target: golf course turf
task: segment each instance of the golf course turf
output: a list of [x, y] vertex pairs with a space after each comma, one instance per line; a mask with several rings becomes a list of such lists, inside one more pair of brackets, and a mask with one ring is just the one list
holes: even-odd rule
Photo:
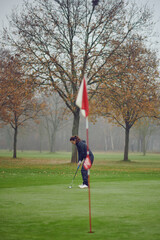
[[71, 189], [67, 188], [69, 187], [76, 169], [76, 164], [70, 164], [70, 153], [45, 154], [31, 153], [23, 153], [19, 158], [14, 160], [6, 152], [0, 152], [0, 239], [5, 240], [60, 240], [84, 240], [88, 239], [113, 240], [160, 240], [160, 154], [147, 154], [145, 157], [140, 154], [133, 154], [130, 156], [131, 162], [123, 163], [121, 153], [114, 154], [102, 153], [95, 154], [95, 161], [91, 171], [91, 199], [92, 231], [95, 233], [89, 233], [88, 189], [79, 189], [78, 185], [82, 183], [80, 169], [78, 172]]

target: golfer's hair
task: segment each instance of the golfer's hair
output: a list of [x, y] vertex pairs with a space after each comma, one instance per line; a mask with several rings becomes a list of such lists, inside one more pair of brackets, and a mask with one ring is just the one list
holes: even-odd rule
[[76, 143], [78, 143], [82, 140], [77, 136], [72, 136], [71, 138], [70, 136], [70, 141], [76, 141]]

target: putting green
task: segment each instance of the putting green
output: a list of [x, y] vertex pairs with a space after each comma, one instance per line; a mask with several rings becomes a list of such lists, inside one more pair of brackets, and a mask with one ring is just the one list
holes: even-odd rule
[[90, 229], [89, 222], [89, 214], [88, 189], [79, 189], [78, 185], [82, 183], [80, 171], [79, 170], [71, 189], [68, 188], [70, 185], [76, 169], [76, 165], [66, 164], [62, 164], [65, 159], [62, 158], [61, 164], [57, 164], [57, 154], [55, 159], [37, 160], [33, 158], [19, 159], [15, 160], [3, 157], [0, 162], [0, 239], [5, 240], [89, 240], [98, 240], [160, 240], [160, 211], [160, 166], [159, 155], [155, 155], [141, 159], [137, 154], [131, 157], [138, 159], [127, 163], [116, 160], [121, 158], [116, 154], [110, 156], [108, 162], [105, 155], [97, 155], [95, 163], [91, 170], [91, 200], [92, 230], [94, 233], [88, 233]]
[[76, 186], [80, 180], [80, 176], [75, 182], [72, 189], [68, 189], [68, 183], [51, 185], [33, 186], [5, 188], [0, 190], [0, 235], [2, 240], [12, 239], [16, 240], [23, 239], [41, 239], [45, 240], [56, 239], [100, 239], [119, 240], [130, 239], [143, 240], [160, 239], [160, 228], [159, 230], [160, 218], [159, 210], [160, 204], [160, 182], [159, 180], [121, 181], [100, 181], [91, 183], [92, 226], [93, 234], [88, 233], [89, 229], [88, 198], [88, 189], [80, 189]]

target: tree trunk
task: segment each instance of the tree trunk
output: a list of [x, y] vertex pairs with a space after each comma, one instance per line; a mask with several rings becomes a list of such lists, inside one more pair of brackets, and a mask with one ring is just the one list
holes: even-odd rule
[[9, 129], [7, 126], [7, 132], [6, 139], [8, 144], [6, 144], [10, 147], [9, 148], [10, 153], [13, 149], [13, 138], [12, 140], [13, 136], [11, 133], [10, 127]]
[[128, 124], [126, 122], [125, 135], [125, 140], [124, 155], [124, 159], [122, 160], [127, 161], [128, 161], [128, 157], [129, 145], [129, 133], [130, 129]]
[[55, 152], [55, 146], [56, 140], [55, 142], [56, 138], [56, 128], [55, 131], [51, 134], [50, 147], [50, 152], [53, 153]]
[[146, 139], [145, 135], [143, 135], [142, 142], [142, 148], [143, 154], [145, 157], [146, 153]]
[[[73, 124], [72, 131], [72, 136], [78, 135], [79, 126], [80, 116], [80, 112], [78, 108], [77, 110], [74, 114]], [[77, 147], [74, 145], [72, 145], [72, 152], [71, 163], [76, 163], [77, 161]]]
[[112, 129], [110, 129], [110, 138], [111, 146], [111, 150], [114, 151], [114, 145], [113, 138]]
[[13, 150], [13, 158], [16, 158], [17, 156], [16, 152], [17, 150], [17, 139], [18, 129], [16, 126], [14, 129], [14, 137]]

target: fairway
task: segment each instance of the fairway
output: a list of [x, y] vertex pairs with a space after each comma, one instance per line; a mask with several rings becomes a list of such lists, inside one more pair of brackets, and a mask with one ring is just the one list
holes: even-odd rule
[[64, 164], [65, 156], [61, 164], [54, 163], [42, 164], [29, 161], [29, 158], [25, 159], [13, 160], [6, 157], [1, 158], [0, 183], [0, 239], [5, 240], [25, 240], [29, 239], [52, 240], [86, 239], [115, 240], [160, 240], [160, 163], [159, 156], [154, 160], [147, 158], [139, 161], [137, 155], [135, 163], [123, 163], [114, 159], [114, 155], [112, 160], [110, 155], [110, 160], [105, 162], [102, 156], [97, 154], [97, 163], [94, 164], [91, 171], [91, 196], [92, 218], [92, 229], [95, 233], [89, 233], [88, 190], [84, 189], [79, 189], [77, 185], [81, 183], [81, 175], [79, 170], [72, 189], [68, 188], [75, 172], [76, 165], [70, 165], [67, 158]]

